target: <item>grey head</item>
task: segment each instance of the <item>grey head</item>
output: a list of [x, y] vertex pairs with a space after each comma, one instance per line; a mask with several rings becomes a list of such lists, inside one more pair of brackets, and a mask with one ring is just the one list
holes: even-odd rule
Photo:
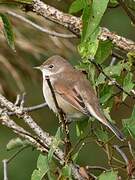
[[39, 69], [40, 69], [45, 76], [49, 76], [54, 75], [61, 72], [66, 70], [67, 69], [72, 69], [70, 68], [74, 69], [73, 68], [69, 62], [65, 59], [62, 57], [58, 55], [55, 55], [49, 58], [39, 67], [36, 68]]

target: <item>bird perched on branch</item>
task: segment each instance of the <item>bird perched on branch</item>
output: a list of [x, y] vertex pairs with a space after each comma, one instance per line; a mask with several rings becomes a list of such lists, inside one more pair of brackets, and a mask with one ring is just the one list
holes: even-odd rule
[[43, 91], [44, 97], [50, 109], [51, 109], [56, 113], [58, 113], [58, 110], [52, 96], [52, 93], [49, 86], [48, 87], [47, 79], [48, 77], [50, 81], [53, 88], [54, 92], [58, 105], [66, 115], [68, 119], [69, 118], [79, 118], [83, 115], [89, 116], [93, 116], [95, 118], [110, 129], [122, 142], [125, 139], [123, 133], [118, 130], [116, 126], [106, 119], [106, 118], [101, 110], [98, 99], [92, 87], [84, 74], [76, 69], [74, 69], [72, 65], [65, 59], [61, 56], [55, 55], [46, 60], [40, 67], [36, 67], [42, 71], [43, 79]]

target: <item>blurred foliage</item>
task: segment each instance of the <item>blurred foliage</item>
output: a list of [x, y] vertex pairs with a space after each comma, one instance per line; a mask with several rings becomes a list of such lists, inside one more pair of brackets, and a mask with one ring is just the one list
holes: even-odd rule
[[[41, 32], [37, 32], [37, 30], [15, 18], [9, 17], [9, 15], [2, 14], [6, 19], [8, 16], [8, 20], [12, 25], [14, 36], [15, 46], [16, 52], [14, 52], [8, 48], [3, 33], [0, 33], [0, 39], [1, 43], [0, 48], [0, 53], [1, 51], [0, 58], [1, 65], [0, 72], [0, 92], [5, 94], [10, 97], [16, 96], [15, 90], [19, 93], [24, 92], [25, 88], [24, 83], [25, 79], [29, 79], [36, 83], [39, 78], [31, 67], [41, 63], [45, 58], [52, 54], [61, 54], [62, 56], [70, 58], [71, 54], [77, 50], [74, 45], [78, 40], [74, 40], [59, 38], [53, 36], [49, 36]], [[16, 10], [15, 12], [19, 13], [38, 24], [44, 27], [57, 32], [66, 33], [68, 30], [62, 30], [60, 26], [56, 26], [52, 23], [44, 19], [31, 13], [23, 14], [19, 11]], [[8, 44], [11, 46], [14, 46], [11, 38], [13, 39], [12, 33], [9, 33], [9, 36], [6, 36]], [[4, 12], [10, 9], [2, 6], [0, 11]], [[1, 30], [5, 32], [5, 28], [3, 27], [3, 23], [4, 22], [0, 21]], [[6, 33], [8, 30], [6, 27]], [[62, 49], [68, 49], [65, 51]], [[43, 20], [45, 21], [43, 25]]]

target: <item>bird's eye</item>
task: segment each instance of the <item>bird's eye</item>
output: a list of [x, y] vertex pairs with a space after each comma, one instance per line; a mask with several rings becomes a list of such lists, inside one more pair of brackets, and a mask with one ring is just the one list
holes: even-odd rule
[[50, 69], [51, 69], [55, 66], [52, 64], [47, 67]]

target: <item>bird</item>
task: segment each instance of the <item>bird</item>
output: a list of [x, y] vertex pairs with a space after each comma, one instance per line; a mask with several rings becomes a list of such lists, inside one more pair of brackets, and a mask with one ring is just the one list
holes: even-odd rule
[[58, 105], [66, 115], [68, 119], [80, 118], [83, 116], [93, 117], [106, 126], [114, 133], [119, 140], [123, 141], [126, 139], [125, 138], [122, 132], [111, 122], [106, 118], [102, 110], [101, 109], [98, 98], [92, 86], [84, 73], [83, 73], [79, 70], [76, 69], [68, 62], [69, 61], [58, 55], [53, 55], [44, 62], [41, 66], [35, 68], [41, 70], [43, 78], [43, 93], [45, 100], [49, 107], [53, 112], [57, 114], [58, 110], [55, 103], [49, 86], [47, 80], [48, 77], [49, 79], [51, 84], [57, 101]]

